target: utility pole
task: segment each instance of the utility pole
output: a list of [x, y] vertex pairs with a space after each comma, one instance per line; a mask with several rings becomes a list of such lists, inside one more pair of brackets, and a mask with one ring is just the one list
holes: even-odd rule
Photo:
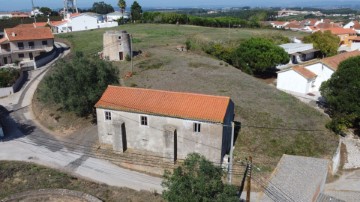
[[132, 45], [133, 41], [132, 38], [132, 34], [130, 34], [130, 50], [131, 64], [131, 75], [133, 72], [133, 43]]
[[251, 185], [251, 180], [252, 164], [252, 158], [250, 155], [248, 165], [247, 180], [247, 189], [246, 202], [250, 202]]
[[233, 149], [234, 145], [234, 122], [231, 122], [232, 131], [231, 136], [230, 158], [229, 166], [228, 177], [228, 182], [230, 185], [232, 181], [232, 177], [233, 161], [233, 151], [234, 147]]

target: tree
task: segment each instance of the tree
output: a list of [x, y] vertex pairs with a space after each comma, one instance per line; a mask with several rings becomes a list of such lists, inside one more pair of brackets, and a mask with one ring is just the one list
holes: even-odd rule
[[114, 12], [114, 8], [109, 4], [107, 4], [102, 1], [103, 2], [94, 2], [91, 11], [100, 14], [107, 14], [113, 12]]
[[360, 128], [360, 62], [360, 56], [357, 57], [353, 57], [346, 60], [341, 63], [340, 64], [337, 71], [332, 75], [330, 79], [322, 84], [320, 90], [322, 95], [325, 99], [328, 106], [329, 112], [333, 120], [327, 125], [333, 130], [338, 133], [349, 127], [354, 127], [358, 129]]
[[120, 9], [122, 14], [124, 14], [126, 7], [126, 1], [124, 0], [119, 0], [118, 3], [118, 5]]
[[45, 15], [50, 15], [52, 13], [52, 9], [51, 9], [47, 7], [42, 7], [38, 10], [41, 12]]
[[134, 2], [131, 7], [131, 17], [133, 21], [139, 20], [141, 19], [142, 11], [142, 7], [137, 3], [139, 2], [135, 1]]
[[323, 57], [327, 57], [332, 56], [337, 54], [337, 52], [340, 42], [340, 40], [338, 36], [334, 35], [329, 31], [321, 32], [322, 31], [318, 31], [308, 36], [304, 37], [304, 42], [307, 43], [313, 43], [313, 45], [315, 49], [319, 49], [322, 54]]
[[210, 161], [206, 160], [204, 156], [196, 153], [189, 154], [182, 165], [174, 169], [173, 174], [168, 171], [165, 172], [162, 186], [164, 187], [163, 196], [167, 201], [205, 201], [238, 201], [235, 187], [230, 185], [225, 184], [222, 182], [223, 170], [219, 167], [214, 166]]
[[253, 74], [262, 73], [271, 68], [273, 68], [280, 64], [287, 64], [289, 61], [289, 57], [285, 50], [280, 47], [276, 46], [271, 40], [260, 38], [252, 38], [240, 44], [240, 46], [234, 51], [233, 56], [232, 62], [234, 66], [241, 69], [249, 74]]
[[63, 60], [57, 63], [56, 62], [55, 70], [52, 74], [44, 79], [44, 82], [39, 89], [39, 97], [41, 101], [51, 104], [55, 103], [61, 106], [66, 111], [70, 111], [74, 112], [79, 116], [86, 116], [92, 113], [95, 104], [100, 98], [102, 94], [109, 84], [118, 84], [118, 71], [113, 67], [111, 63], [101, 60], [96, 57], [85, 57], [81, 52], [77, 52], [75, 57], [72, 60], [68, 61]]

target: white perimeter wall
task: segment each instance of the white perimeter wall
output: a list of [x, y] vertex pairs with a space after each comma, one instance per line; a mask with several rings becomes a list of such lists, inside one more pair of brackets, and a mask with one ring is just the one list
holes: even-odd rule
[[99, 28], [98, 24], [98, 20], [97, 18], [85, 15], [83, 15], [76, 17], [72, 18], [71, 23], [69, 23], [69, 26], [72, 26], [72, 31], [80, 31], [92, 29], [96, 29]]
[[277, 82], [277, 88], [281, 90], [283, 90], [295, 92], [305, 94], [309, 93], [311, 82], [306, 79], [302, 76], [293, 70], [289, 70], [287, 71], [278, 73]]

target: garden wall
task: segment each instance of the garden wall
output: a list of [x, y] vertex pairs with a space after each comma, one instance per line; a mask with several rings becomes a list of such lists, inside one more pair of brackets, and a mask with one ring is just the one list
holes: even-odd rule
[[0, 88], [0, 97], [4, 97], [14, 93], [18, 91], [21, 86], [22, 83], [24, 79], [25, 78], [24, 73], [22, 70], [20, 73], [20, 77], [16, 80], [15, 84], [12, 84], [14, 85], [10, 87]]

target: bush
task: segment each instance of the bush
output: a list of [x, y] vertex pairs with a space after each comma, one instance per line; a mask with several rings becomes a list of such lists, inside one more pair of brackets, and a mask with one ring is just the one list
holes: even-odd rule
[[131, 57], [128, 53], [125, 57], [126, 62], [127, 61], [131, 61]]
[[360, 127], [360, 79], [359, 81], [360, 73], [360, 56], [350, 58], [340, 63], [337, 71], [333, 73], [330, 79], [322, 84], [320, 90], [322, 95], [325, 99], [327, 103], [328, 107], [328, 111], [333, 120], [326, 126], [334, 131], [334, 132], [339, 133], [347, 128], [352, 127], [359, 129]]
[[54, 73], [44, 79], [44, 83], [39, 89], [39, 96], [41, 101], [48, 103], [58, 103], [65, 111], [73, 111], [79, 116], [86, 116], [93, 112], [93, 107], [109, 84], [118, 84], [118, 71], [109, 62], [103, 61], [97, 58], [85, 57], [81, 52], [77, 52], [72, 60], [68, 61], [62, 60], [56, 63]]
[[4, 68], [0, 69], [0, 87], [9, 87], [13, 85], [20, 76], [20, 70], [13, 68]]

